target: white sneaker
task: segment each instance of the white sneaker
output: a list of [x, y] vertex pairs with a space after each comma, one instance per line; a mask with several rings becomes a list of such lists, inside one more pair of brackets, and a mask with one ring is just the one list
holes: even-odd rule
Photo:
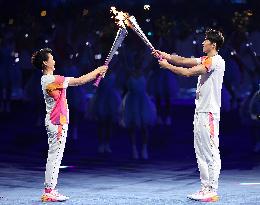
[[201, 202], [215, 202], [219, 200], [219, 197], [217, 193], [213, 191], [209, 191], [209, 192], [205, 194], [203, 198], [200, 199]]
[[219, 200], [219, 197], [216, 192], [210, 191], [207, 189], [203, 189], [193, 194], [187, 196], [189, 199], [194, 200], [200, 201], [203, 202], [215, 202]]
[[45, 192], [41, 197], [41, 201], [44, 202], [61, 202], [65, 201], [69, 199], [70, 198], [59, 193], [58, 192], [57, 190], [51, 190], [51, 192], [47, 193]]
[[192, 194], [187, 195], [187, 199], [188, 198], [192, 200], [198, 200], [202, 198], [204, 194], [204, 192], [205, 191], [202, 190], [198, 191]]
[[187, 195], [187, 196], [189, 199], [198, 200], [199, 199], [204, 195], [209, 192], [209, 188], [204, 186], [202, 186], [200, 190], [192, 194]]

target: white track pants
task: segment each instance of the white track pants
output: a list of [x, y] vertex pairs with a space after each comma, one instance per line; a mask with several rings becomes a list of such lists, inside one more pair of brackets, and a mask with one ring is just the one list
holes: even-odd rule
[[194, 145], [198, 166], [200, 172], [200, 176], [202, 187], [210, 187], [216, 192], [218, 188], [218, 182], [221, 166], [221, 162], [219, 148], [219, 137], [218, 139], [219, 131], [219, 125], [220, 115], [213, 113], [198, 113], [196, 112], [194, 116]]
[[[46, 124], [46, 128], [48, 136], [48, 142], [49, 146], [48, 155], [46, 166], [45, 177], [45, 188], [50, 188], [55, 189], [57, 182], [59, 171], [60, 166], [63, 155], [64, 150], [66, 141], [68, 127], [67, 123], [66, 125], [62, 125], [59, 131], [59, 125], [54, 125], [50, 122]], [[58, 132], [60, 132], [60, 138], [58, 141]]]

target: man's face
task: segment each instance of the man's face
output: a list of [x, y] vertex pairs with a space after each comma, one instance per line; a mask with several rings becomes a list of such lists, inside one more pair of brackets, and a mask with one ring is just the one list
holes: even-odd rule
[[209, 53], [212, 49], [216, 49], [216, 44], [215, 43], [211, 43], [209, 40], [205, 39], [202, 44], [203, 44], [203, 52], [205, 53]]
[[51, 69], [54, 70], [55, 70], [54, 65], [55, 67], [55, 62], [53, 58], [52, 54], [48, 53], [48, 60], [46, 61], [44, 61], [45, 66], [46, 66]]

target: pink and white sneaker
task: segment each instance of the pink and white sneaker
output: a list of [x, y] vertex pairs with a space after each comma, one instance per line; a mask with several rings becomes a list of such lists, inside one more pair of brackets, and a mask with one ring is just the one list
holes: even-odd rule
[[208, 189], [201, 189], [201, 190], [193, 194], [187, 196], [189, 199], [203, 202], [215, 202], [219, 200], [219, 197], [215, 191], [212, 191]]
[[208, 193], [204, 195], [205, 196], [201, 198], [200, 201], [203, 202], [214, 202], [219, 201], [220, 198], [218, 194], [216, 193], [218, 192], [210, 191]]
[[46, 188], [45, 191], [41, 197], [41, 201], [44, 202], [61, 202], [65, 201], [69, 199], [70, 198], [59, 193], [58, 192], [58, 191], [53, 189], [46, 191]]

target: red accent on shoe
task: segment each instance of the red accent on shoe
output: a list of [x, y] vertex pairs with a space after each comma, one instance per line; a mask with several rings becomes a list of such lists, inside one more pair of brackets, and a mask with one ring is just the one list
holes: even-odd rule
[[45, 193], [49, 193], [53, 190], [51, 188], [45, 188]]

